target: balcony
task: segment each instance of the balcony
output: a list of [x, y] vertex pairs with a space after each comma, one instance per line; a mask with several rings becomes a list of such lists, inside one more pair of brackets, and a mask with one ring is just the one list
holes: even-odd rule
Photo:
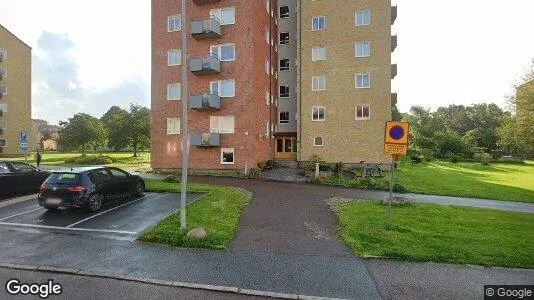
[[393, 35], [392, 37], [391, 35], [391, 52], [394, 52], [395, 48], [396, 50], [397, 44], [397, 35]]
[[190, 96], [190, 108], [198, 111], [207, 110], [216, 110], [220, 109], [220, 98], [219, 96], [214, 94], [205, 93], [201, 95], [194, 95]]
[[391, 104], [392, 106], [397, 104], [397, 93], [391, 93]]
[[197, 40], [219, 38], [221, 37], [221, 26], [219, 21], [214, 17], [209, 18], [211, 19], [203, 20], [198, 20], [192, 21], [191, 26], [191, 36]]
[[195, 58], [191, 59], [190, 64], [191, 72], [196, 75], [215, 74], [220, 73], [221, 66], [221, 62], [219, 58], [214, 55], [210, 55], [212, 56], [201, 58]]
[[219, 147], [220, 145], [220, 134], [218, 133], [199, 133], [193, 132], [195, 133], [191, 133], [190, 140], [190, 144], [191, 146], [200, 147]]
[[219, 0], [193, 0], [193, 2], [197, 5], [202, 5], [206, 4], [217, 3], [221, 1]]
[[397, 73], [397, 64], [392, 64], [391, 67], [391, 79], [394, 79], [396, 77]]
[[396, 5], [391, 7], [391, 25], [393, 25], [394, 24], [397, 17], [397, 7]]

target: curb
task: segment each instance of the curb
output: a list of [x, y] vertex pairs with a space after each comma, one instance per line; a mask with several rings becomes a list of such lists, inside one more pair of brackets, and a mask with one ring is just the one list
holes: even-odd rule
[[315, 296], [274, 292], [246, 289], [235, 287], [204, 284], [190, 283], [164, 280], [152, 278], [130, 276], [126, 275], [82, 270], [78, 269], [64, 268], [49, 266], [37, 266], [31, 265], [15, 264], [0, 262], [0, 268], [15, 269], [19, 270], [36, 271], [64, 274], [114, 279], [151, 284], [163, 286], [196, 289], [219, 292], [224, 292], [242, 295], [257, 296], [282, 299], [295, 299], [318, 300], [344, 300], [341, 298], [319, 297]]
[[3, 207], [18, 203], [26, 201], [31, 200], [37, 197], [38, 194], [30, 194], [32, 195], [27, 195], [9, 199], [10, 200], [1, 201], [0, 203], [0, 207]]

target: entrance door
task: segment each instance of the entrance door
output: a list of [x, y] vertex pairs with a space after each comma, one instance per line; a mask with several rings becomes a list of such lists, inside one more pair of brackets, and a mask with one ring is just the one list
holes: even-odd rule
[[297, 147], [296, 138], [294, 137], [278, 137], [276, 140], [276, 146], [275, 159], [281, 159], [296, 160], [297, 154]]

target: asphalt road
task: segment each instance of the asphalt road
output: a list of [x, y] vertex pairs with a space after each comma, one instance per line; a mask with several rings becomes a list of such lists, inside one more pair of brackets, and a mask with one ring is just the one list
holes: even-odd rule
[[38, 297], [30, 295], [12, 295], [7, 292], [6, 287], [6, 283], [11, 279], [16, 278], [22, 283], [45, 283], [50, 279], [62, 286], [62, 293], [57, 296], [50, 296], [50, 299], [130, 299], [138, 299], [142, 300], [149, 299], [216, 299], [220, 300], [231, 299], [249, 299], [258, 300], [267, 298], [239, 295], [230, 293], [173, 287], [150, 284], [105, 278], [82, 276], [44, 272], [31, 271], [0, 268], [0, 299], [38, 299]]

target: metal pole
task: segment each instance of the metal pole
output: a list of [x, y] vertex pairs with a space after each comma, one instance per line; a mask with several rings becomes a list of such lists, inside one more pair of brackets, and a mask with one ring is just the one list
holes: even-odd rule
[[392, 217], [391, 208], [393, 193], [394, 180], [395, 164], [395, 157], [393, 154], [392, 156], [391, 174], [390, 181], [390, 187], [388, 205], [388, 211], [387, 222], [388, 226], [391, 225]]
[[181, 17], [181, 38], [182, 42], [181, 53], [182, 58], [181, 75], [182, 122], [182, 135], [183, 147], [182, 152], [183, 156], [182, 163], [181, 196], [180, 223], [180, 227], [185, 230], [186, 226], [186, 208], [185, 208], [187, 192], [188, 159], [188, 154], [189, 150], [188, 143], [188, 100], [187, 67], [187, 43], [186, 8], [186, 0], [182, 0]]

